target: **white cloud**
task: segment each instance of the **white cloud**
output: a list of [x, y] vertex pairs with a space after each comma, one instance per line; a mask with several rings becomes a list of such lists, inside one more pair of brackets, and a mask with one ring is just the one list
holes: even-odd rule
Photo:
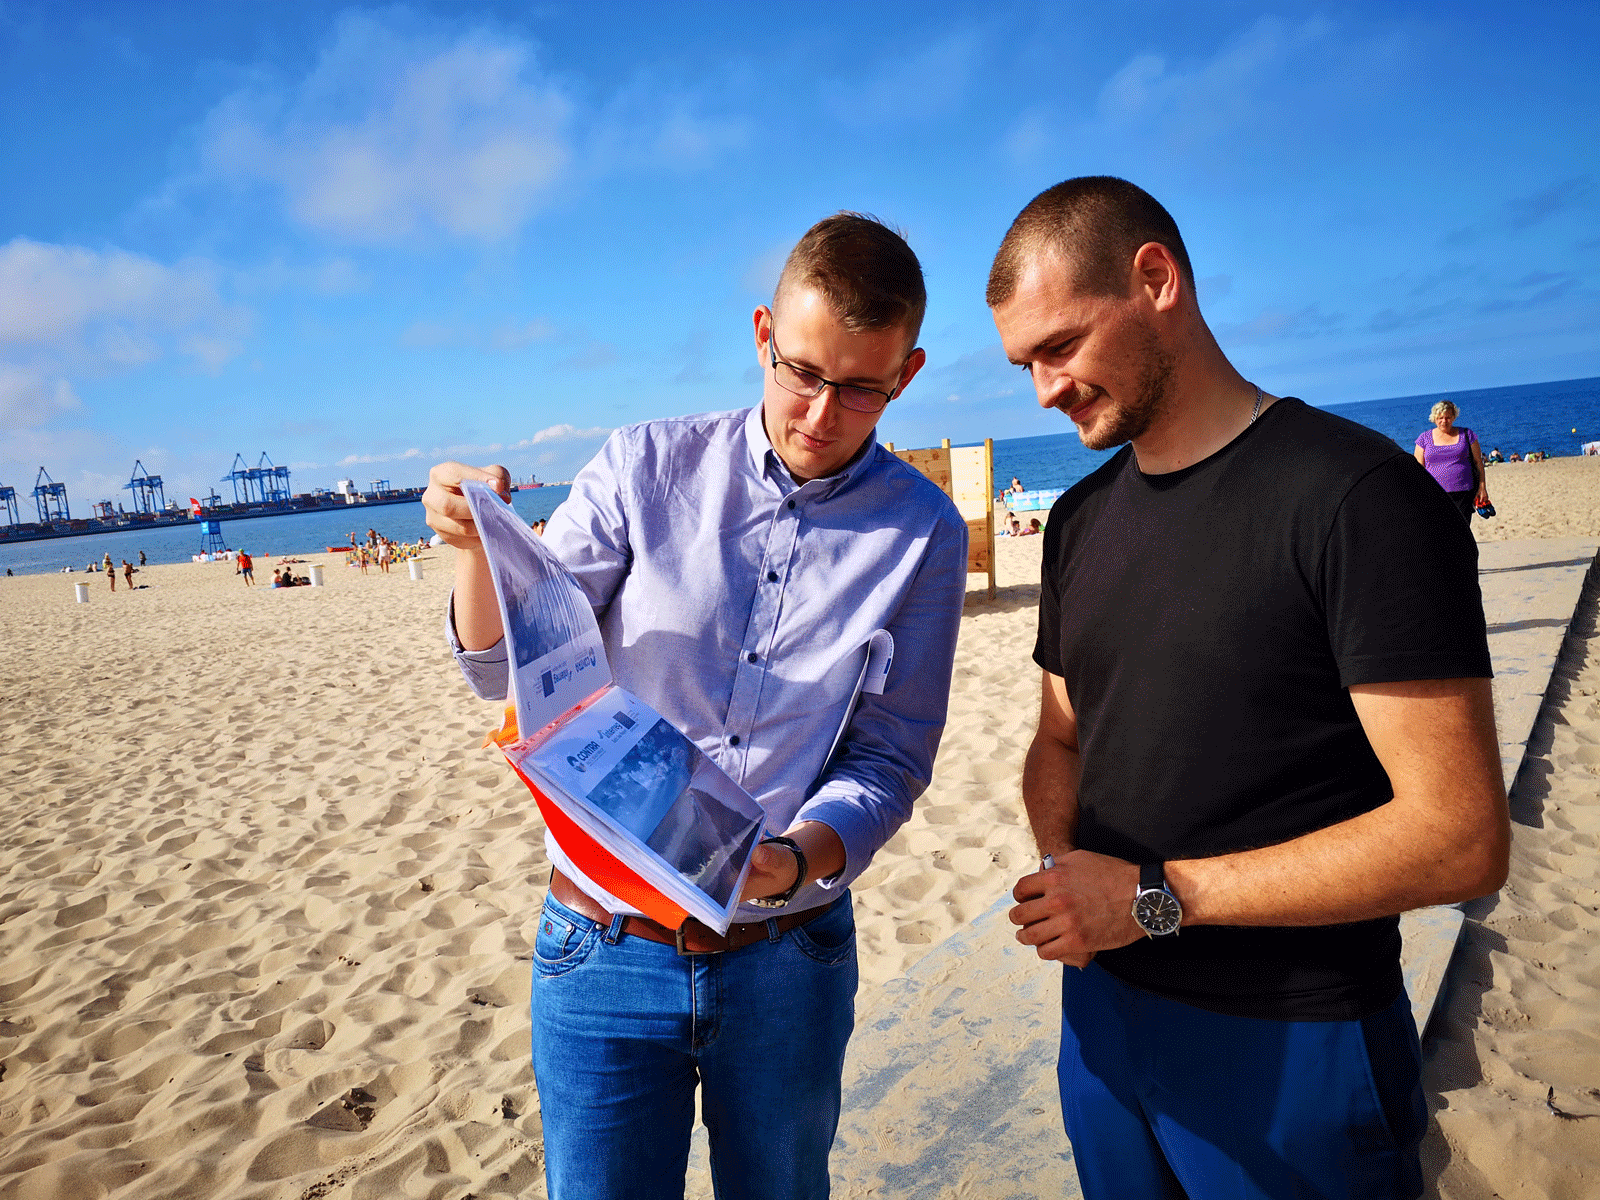
[[455, 237], [495, 242], [514, 232], [567, 167], [572, 154], [566, 136], [572, 106], [558, 87], [539, 76], [528, 44], [472, 32], [445, 46], [403, 35], [369, 14], [355, 13], [341, 17], [336, 36], [310, 75], [290, 88], [263, 86], [236, 94], [210, 115], [204, 139], [211, 166], [237, 181], [261, 181], [279, 188], [293, 217], [310, 228], [355, 241], [388, 243], [422, 230], [438, 230]]
[[314, 68], [300, 78], [280, 78], [266, 72], [218, 105], [207, 117], [200, 132], [202, 171], [184, 187], [219, 179], [236, 187], [264, 187], [279, 200], [292, 221], [335, 239], [376, 246], [437, 237], [494, 244], [508, 240], [558, 192], [622, 169], [696, 169], [752, 139], [753, 124], [745, 116], [704, 114], [701, 97], [724, 94], [700, 82], [688, 90], [641, 73], [604, 98], [584, 95], [542, 66], [536, 44], [492, 27], [448, 33], [399, 8], [375, 12], [349, 11], [340, 17]]
[[237, 341], [248, 319], [243, 310], [226, 305], [217, 293], [215, 268], [200, 259], [189, 259], [169, 267], [147, 257], [115, 249], [101, 251], [16, 238], [0, 249], [0, 349], [9, 354], [79, 355], [113, 368], [137, 367], [162, 356], [162, 341], [178, 334], [206, 339], [185, 351], [209, 367], [238, 352]]
[[324, 295], [346, 295], [366, 290], [370, 282], [368, 276], [351, 260], [344, 258], [335, 258], [313, 269], [312, 278], [314, 288]]
[[1060, 123], [1058, 116], [1042, 106], [1034, 106], [1024, 111], [1013, 123], [1002, 140], [1002, 149], [1011, 160], [1021, 165], [1031, 165], [1056, 146], [1056, 130]]
[[226, 303], [217, 292], [215, 268], [200, 259], [188, 259], [171, 266], [120, 249], [96, 250], [17, 238], [0, 247], [0, 425], [9, 431], [43, 427], [62, 414], [81, 407], [72, 380], [123, 374], [177, 353], [213, 374], [238, 353], [250, 318], [246, 310]]
[[1256, 115], [1263, 84], [1271, 73], [1288, 67], [1293, 59], [1327, 38], [1333, 27], [1324, 18], [1311, 18], [1295, 24], [1271, 15], [1260, 19], [1212, 58], [1190, 65], [1171, 64], [1164, 56], [1146, 53], [1133, 57], [1104, 84], [1096, 102], [1097, 117], [1113, 132], [1135, 126], [1161, 125], [1173, 141], [1190, 145], [1237, 131]]
[[55, 416], [78, 408], [81, 404], [70, 383], [64, 379], [49, 379], [29, 370], [0, 361], [0, 425], [11, 434], [21, 429], [42, 426]]
[[531, 437], [515, 444], [514, 449], [524, 449], [547, 442], [604, 438], [612, 432], [611, 428], [598, 427], [583, 429], [564, 423], [548, 427], [537, 432]]
[[343, 467], [416, 460], [423, 457], [423, 452], [418, 448], [411, 448], [402, 452], [385, 454], [349, 454], [337, 461], [336, 466]]

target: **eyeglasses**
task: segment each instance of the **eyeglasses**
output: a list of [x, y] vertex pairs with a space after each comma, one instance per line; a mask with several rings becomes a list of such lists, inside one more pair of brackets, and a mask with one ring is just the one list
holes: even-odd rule
[[775, 329], [769, 334], [769, 353], [777, 384], [796, 395], [809, 398], [817, 396], [827, 387], [834, 386], [839, 403], [846, 409], [867, 414], [880, 412], [895, 395], [896, 391], [885, 392], [880, 390], [840, 383], [826, 379], [781, 360], [775, 340]]

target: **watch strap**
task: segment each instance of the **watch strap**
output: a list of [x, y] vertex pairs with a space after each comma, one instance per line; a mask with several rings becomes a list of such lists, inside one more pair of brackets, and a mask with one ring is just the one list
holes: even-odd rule
[[1139, 887], [1141, 891], [1155, 889], [1165, 889], [1164, 866], [1162, 862], [1141, 864]]
[[805, 883], [808, 867], [806, 856], [797, 842], [790, 838], [782, 836], [771, 836], [761, 840], [758, 844], [762, 845], [775, 844], [787, 847], [796, 856], [797, 874], [795, 882], [785, 891], [771, 896], [749, 899], [748, 903], [765, 908], [778, 908], [787, 904]]

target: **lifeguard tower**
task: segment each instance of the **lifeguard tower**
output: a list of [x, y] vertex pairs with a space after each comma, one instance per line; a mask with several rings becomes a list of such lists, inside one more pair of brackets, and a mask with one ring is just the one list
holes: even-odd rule
[[15, 488], [10, 486], [0, 486], [0, 506], [4, 506], [6, 512], [8, 524], [15, 525], [20, 524], [17, 504]]
[[200, 553], [216, 555], [223, 553], [228, 549], [220, 529], [221, 522], [213, 520], [203, 520], [199, 522], [201, 531]]
[[135, 468], [129, 482], [124, 485], [124, 490], [132, 490], [134, 510], [142, 513], [155, 514], [166, 508], [162, 478], [158, 475], [151, 475], [142, 465], [142, 461], [136, 460]]
[[33, 493], [35, 499], [41, 524], [49, 524], [58, 520], [70, 521], [70, 509], [67, 498], [66, 485], [53, 481], [45, 469], [41, 466]]

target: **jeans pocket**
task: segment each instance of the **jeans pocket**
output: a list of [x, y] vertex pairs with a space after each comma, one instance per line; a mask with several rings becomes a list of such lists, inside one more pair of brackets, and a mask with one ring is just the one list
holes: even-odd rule
[[847, 894], [811, 921], [790, 931], [789, 936], [800, 950], [815, 961], [827, 965], [832, 965], [846, 961], [855, 953], [855, 924], [851, 897]]
[[562, 975], [578, 967], [587, 959], [599, 937], [599, 926], [591, 922], [577, 923], [546, 905], [541, 912], [533, 952], [533, 961], [536, 972], [547, 978]]

